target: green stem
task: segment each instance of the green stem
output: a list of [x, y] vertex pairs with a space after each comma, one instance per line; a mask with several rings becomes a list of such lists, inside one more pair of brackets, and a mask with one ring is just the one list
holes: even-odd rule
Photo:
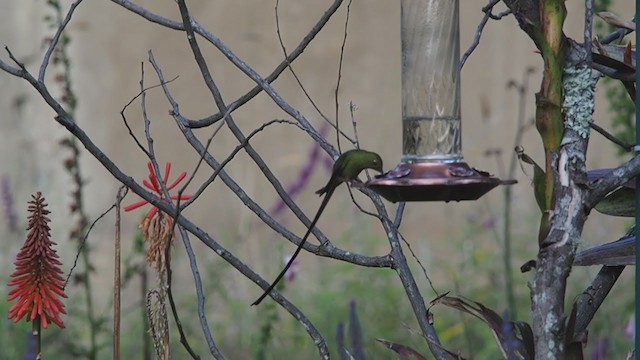
[[[503, 231], [504, 247], [503, 262], [504, 264], [506, 295], [510, 319], [517, 319], [517, 310], [513, 280], [512, 251], [512, 189], [511, 185], [504, 187], [504, 211], [503, 215], [504, 223]], [[528, 84], [528, 78], [532, 71], [531, 69], [527, 69], [523, 77], [522, 83], [516, 86], [518, 94], [518, 110], [517, 125], [513, 149], [521, 144], [524, 133], [528, 127], [525, 123], [526, 111], [526, 104]], [[507, 179], [514, 179], [517, 167], [518, 154], [514, 151], [510, 159], [507, 172]]]
[[545, 154], [545, 177], [546, 182], [545, 201], [545, 209], [549, 210], [553, 208], [554, 179], [555, 175], [554, 167], [555, 155], [559, 149], [564, 129], [562, 111], [562, 83], [564, 56], [564, 43], [566, 39], [563, 34], [562, 28], [566, 14], [566, 10], [564, 6], [564, 1], [554, 0], [544, 0], [541, 5], [542, 40], [540, 46], [544, 62], [544, 70], [541, 90], [537, 97], [536, 126], [542, 138]]
[[35, 340], [35, 359], [40, 360], [41, 358], [41, 319], [39, 315], [37, 315], [33, 321], [32, 326], [32, 335], [34, 336]]
[[92, 289], [91, 282], [88, 277], [89, 275], [90, 263], [88, 251], [82, 250], [82, 258], [84, 265], [84, 281], [82, 282], [84, 286], [85, 299], [87, 310], [87, 318], [89, 325], [90, 347], [88, 354], [88, 358], [93, 360], [97, 359], [97, 336], [98, 326], [95, 317], [92, 296]]

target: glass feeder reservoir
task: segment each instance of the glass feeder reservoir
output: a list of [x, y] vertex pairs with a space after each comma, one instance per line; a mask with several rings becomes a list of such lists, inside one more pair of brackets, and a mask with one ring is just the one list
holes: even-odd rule
[[461, 137], [459, 41], [459, 0], [401, 0], [402, 86], [402, 121], [403, 153], [400, 164], [396, 168], [369, 182], [368, 186], [390, 201], [444, 201], [475, 200], [502, 182], [486, 172], [472, 168], [463, 161]]

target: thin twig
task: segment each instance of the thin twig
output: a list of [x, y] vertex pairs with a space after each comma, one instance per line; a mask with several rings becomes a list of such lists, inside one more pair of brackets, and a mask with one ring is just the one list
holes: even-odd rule
[[[344, 137], [351, 142], [354, 143], [354, 140], [350, 138], [347, 134], [342, 131], [332, 122], [324, 114], [319, 108], [316, 103], [312, 98], [302, 83], [302, 81], [294, 70], [292, 64], [287, 62], [287, 66], [296, 81], [307, 99], [318, 113], [324, 120]], [[275, 10], [276, 30], [277, 35], [279, 43], [285, 57], [286, 62], [288, 58], [288, 54], [282, 38], [280, 27], [279, 12], [279, 0], [276, 0]]]
[[203, 333], [208, 344], [211, 355], [216, 359], [224, 359], [224, 356], [218, 348], [211, 333], [207, 320], [205, 310], [205, 299], [202, 282], [197, 264], [197, 262], [188, 234], [184, 228], [178, 227], [189, 261], [195, 284], [197, 303], [197, 307], [198, 315]]
[[452, 356], [447, 353], [441, 346], [437, 333], [433, 325], [431, 317], [411, 271], [409, 267], [398, 238], [398, 233], [394, 230], [393, 223], [389, 218], [385, 207], [379, 195], [372, 196], [372, 200], [378, 212], [383, 219], [382, 223], [388, 238], [391, 249], [391, 256], [393, 259], [393, 266], [401, 282], [423, 334], [427, 339], [428, 347], [437, 359], [452, 359]]
[[628, 143], [620, 139], [619, 139], [610, 133], [608, 132], [603, 128], [593, 122], [591, 124], [590, 122], [590, 127], [594, 130], [599, 133], [607, 139], [617, 145], [624, 149], [625, 151], [630, 152], [633, 150], [633, 144]]
[[477, 28], [475, 35], [474, 40], [470, 46], [463, 55], [460, 60], [460, 69], [463, 67], [469, 57], [479, 44], [483, 30], [489, 19], [499, 20], [503, 17], [511, 13], [511, 11], [507, 10], [499, 14], [495, 15], [492, 12], [493, 7], [501, 0], [491, 0], [486, 6], [482, 8], [484, 15], [482, 19]]
[[[245, 192], [223, 168], [218, 175], [226, 186], [244, 203], [246, 207], [250, 210], [268, 226], [273, 230], [296, 245], [302, 240], [276, 220], [250, 197]], [[304, 249], [318, 256], [331, 257], [335, 259], [352, 263], [358, 265], [369, 267], [390, 267], [392, 264], [391, 259], [388, 255], [382, 256], [374, 256], [370, 257], [348, 251], [329, 245], [322, 247], [314, 245], [310, 243], [305, 243]], [[171, 112], [189, 144], [201, 155], [204, 151], [204, 146], [194, 134], [192, 129], [185, 126], [183, 119], [178, 112], [178, 105], [173, 98], [167, 86], [163, 86], [165, 96], [172, 108]], [[219, 168], [221, 164], [209, 153], [205, 153], [205, 161], [214, 171]], [[158, 77], [161, 81], [164, 77], [162, 72], [154, 58], [150, 55], [150, 61], [154, 68]], [[323, 243], [329, 240], [320, 231], [313, 233]], [[291, 209], [296, 216], [301, 217], [299, 208], [296, 207]], [[145, 200], [149, 200], [149, 198], [141, 195]], [[149, 201], [154, 205], [157, 205], [154, 201]], [[306, 219], [301, 221], [307, 225]]]
[[[343, 0], [335, 0], [327, 9], [318, 21], [313, 27], [304, 37], [296, 48], [290, 53], [288, 57], [275, 68], [264, 80], [260, 79], [256, 72], [252, 69], [243, 61], [238, 58], [218, 39], [204, 29], [200, 24], [195, 21], [194, 31], [205, 38], [213, 44], [242, 71], [254, 80], [258, 84], [254, 88], [238, 99], [229, 104], [228, 108], [238, 109], [262, 91], [267, 90], [268, 95], [272, 97], [270, 84], [287, 68], [287, 65], [293, 63], [296, 58], [300, 56], [309, 44], [324, 27], [341, 5]], [[176, 30], [184, 30], [184, 23], [175, 21], [159, 16], [128, 0], [111, 0], [115, 3], [129, 10], [154, 23]], [[200, 120], [188, 120], [188, 126], [192, 128], [198, 128], [208, 126], [217, 121], [223, 118], [223, 111]], [[9, 68], [11, 74], [16, 75], [17, 69]]]
[[69, 10], [63, 21], [59, 25], [55, 35], [54, 35], [44, 56], [41, 64], [38, 77], [38, 81], [44, 82], [46, 70], [48, 65], [49, 65], [51, 56], [57, 46], [60, 38], [67, 25], [70, 21], [73, 15], [75, 10], [82, 0], [78, 0], [71, 5]]
[[[515, 292], [513, 284], [512, 245], [512, 229], [513, 187], [506, 185], [503, 189], [503, 220], [503, 237], [504, 247], [503, 258], [506, 298], [509, 311], [509, 315], [513, 320], [518, 318], [516, 303]], [[536, 70], [532, 67], [528, 67], [524, 72], [520, 85], [514, 79], [508, 83], [508, 87], [515, 87], [518, 97], [518, 112], [514, 142], [513, 148], [519, 146], [522, 142], [525, 131], [529, 128], [525, 122], [526, 116], [526, 104], [529, 78]], [[518, 160], [517, 152], [513, 151], [511, 155], [506, 176], [508, 180], [515, 178]]]
[[152, 165], [154, 171], [158, 176], [158, 182], [161, 187], [164, 199], [169, 203], [171, 203], [171, 198], [166, 185], [166, 179], [162, 178], [162, 173], [155, 154], [154, 139], [151, 134], [151, 121], [147, 114], [146, 97], [146, 93], [144, 83], [144, 63], [141, 63], [141, 77], [139, 82], [141, 95], [141, 109], [143, 118], [145, 139], [147, 143], [147, 149], [146, 153]]
[[[217, 37], [205, 29], [193, 19], [189, 18], [193, 25], [194, 32], [196, 31], [215, 47], [218, 48], [223, 55], [264, 90], [277, 106], [301, 124], [305, 130], [307, 134], [331, 155], [335, 157], [339, 154], [332, 145], [327, 142], [324, 138], [311, 124], [308, 119], [286, 102], [275, 90], [271, 85], [267, 82], [252, 68], [239, 58]], [[206, 84], [210, 87], [211, 77], [204, 79]], [[204, 60], [200, 58], [199, 66], [206, 66]], [[223, 107], [228, 110], [233, 104]], [[226, 113], [223, 109], [219, 111]], [[195, 41], [195, 37], [192, 37], [193, 41]]]
[[[196, 192], [192, 194], [190, 199], [183, 204], [180, 208], [181, 211], [193, 203], [219, 175], [226, 165], [232, 161], [237, 153], [249, 144], [249, 140], [262, 131], [267, 127], [274, 124], [289, 124], [298, 127], [300, 127], [298, 123], [283, 119], [274, 119], [263, 124], [259, 127], [253, 130], [245, 139], [241, 144], [237, 145], [235, 149], [223, 160], [208, 179], [202, 183]], [[201, 159], [205, 159], [204, 155]]]
[[[191, 174], [187, 180], [184, 184], [178, 191], [176, 203], [176, 212], [174, 215], [174, 219], [180, 216], [182, 210], [195, 201], [206, 188], [210, 183], [205, 186], [204, 184], [200, 186], [198, 192], [189, 199], [187, 204], [183, 206], [181, 204], [182, 197], [190, 183], [194, 180], [197, 173], [212, 142], [215, 137], [219, 132], [225, 124], [225, 122], [221, 122], [218, 126], [216, 126], [211, 135], [208, 139], [206, 144], [201, 154], [199, 154], [199, 159], [194, 169]], [[175, 232], [176, 223], [174, 222], [172, 226], [172, 232]], [[150, 49], [149, 51], [150, 59], [153, 56]]]
[[116, 211], [115, 234], [115, 247], [114, 270], [114, 313], [113, 336], [113, 360], [120, 360], [120, 332], [121, 310], [121, 212], [120, 206], [123, 199], [127, 195], [128, 189], [122, 185], [117, 194], [115, 206]]
[[336, 86], [334, 94], [335, 108], [335, 123], [337, 131], [336, 136], [336, 145], [339, 153], [342, 153], [340, 142], [339, 110], [339, 93], [342, 75], [342, 70], [344, 55], [345, 48], [348, 35], [348, 27], [350, 11], [352, 0], [349, 0], [346, 11], [342, 44], [341, 43], [340, 53], [337, 76]]
[[[195, 60], [199, 68], [205, 82], [213, 97], [216, 104], [221, 112], [227, 113], [227, 107], [217, 86], [214, 81], [198, 45], [191, 21], [191, 17], [184, 0], [178, 0], [178, 4], [188, 40], [190, 46]], [[308, 328], [308, 333], [313, 340], [321, 356], [328, 358], [329, 354], [327, 345], [325, 340], [320, 333]], [[248, 144], [244, 149], [258, 165], [267, 178], [273, 177], [270, 171], [266, 166], [257, 152]], [[232, 132], [241, 143], [246, 138], [235, 124], [231, 115], [228, 115], [225, 121]], [[274, 180], [269, 179], [276, 189], [281, 186], [275, 177]], [[283, 200], [292, 202], [284, 190]], [[268, 284], [262, 288], [264, 289], [268, 288]], [[297, 320], [303, 323], [299, 317]]]
[[[168, 80], [165, 84], [158, 84], [145, 88], [140, 91], [126, 104], [125, 104], [120, 112], [121, 117], [125, 125], [128, 130], [129, 134], [133, 139], [139, 148], [144, 152], [147, 157], [151, 156], [138, 139], [134, 133], [128, 122], [126, 117], [124, 114], [127, 108], [140, 96], [147, 91], [157, 87], [161, 87], [161, 86], [172, 82], [178, 78], [178, 75], [172, 79]], [[140, 65], [143, 67], [143, 64]]]
[[356, 149], [360, 149], [360, 143], [357, 128], [357, 122], [355, 119], [355, 111], [357, 111], [358, 107], [352, 102], [354, 101], [350, 101], [349, 104], [349, 109], [352, 126], [354, 134], [354, 141], [353, 143], [356, 147]]
[[591, 209], [609, 193], [618, 187], [621, 186], [633, 178], [640, 174], [640, 156], [636, 155], [631, 159], [616, 168], [612, 169], [609, 173], [590, 184], [590, 191], [584, 202], [584, 206], [589, 209]]
[[[171, 197], [166, 184], [167, 179], [163, 177], [155, 155], [154, 140], [151, 134], [151, 121], [147, 115], [146, 94], [144, 84], [144, 66], [141, 66], [141, 78], [139, 83], [142, 94], [141, 97], [141, 107], [144, 123], [144, 132], [148, 147], [148, 156], [158, 180], [164, 199], [171, 207], [175, 206], [172, 202]], [[171, 309], [180, 337], [180, 342], [194, 360], [198, 360], [201, 358], [192, 348], [184, 332], [181, 321], [179, 317], [173, 296], [172, 287], [171, 247], [172, 241], [168, 241], [165, 250], [166, 280], [167, 294], [170, 304]], [[169, 236], [173, 237], [175, 233], [172, 228]], [[168, 212], [165, 214], [170, 214], [173, 212]], [[160, 286], [164, 286], [161, 282]], [[175, 225], [175, 221], [172, 223]]]
[[[176, 204], [176, 211], [174, 215], [174, 219], [180, 216], [182, 210], [195, 201], [202, 193], [210, 183], [201, 185], [197, 193], [193, 195], [185, 205], [181, 207], [181, 201], [184, 193], [195, 177], [204, 160], [205, 155], [209, 153], [208, 150], [212, 142], [215, 137], [226, 123], [227, 122], [221, 122], [218, 126], [217, 125], [208, 139], [206, 144], [199, 155], [199, 159], [195, 167], [190, 176], [182, 187], [179, 189]], [[153, 55], [150, 49], [149, 52], [149, 60], [156, 69], [156, 65], [150, 60], [153, 60]], [[176, 223], [174, 222], [172, 226], [172, 232], [175, 232]], [[232, 109], [228, 109], [225, 115], [225, 117], [231, 113]], [[211, 183], [216, 177], [211, 176]], [[215, 174], [218, 171], [214, 171]]]
[[[169, 300], [170, 306], [180, 337], [180, 342], [194, 360], [199, 360], [200, 356], [196, 353], [190, 345], [185, 334], [181, 321], [178, 315], [177, 308], [174, 300], [172, 288], [172, 274], [171, 259], [170, 255], [171, 251], [171, 241], [168, 241], [165, 250], [166, 265], [167, 287], [167, 295]], [[174, 236], [172, 232], [170, 236]]]
[[74, 260], [73, 264], [67, 275], [63, 289], [65, 289], [73, 273], [73, 272], [77, 265], [79, 257], [82, 252], [82, 248], [83, 248], [93, 228], [97, 223], [99, 221], [105, 216], [112, 210], [116, 207], [116, 203], [114, 203], [106, 210], [93, 221], [89, 227], [78, 248]]
[[394, 228], [399, 228], [401, 224], [403, 218], [403, 214], [405, 209], [406, 202], [400, 202], [397, 208], [395, 218], [393, 224]]
[[[632, 30], [624, 28], [618, 28], [618, 29], [610, 33], [599, 39], [600, 44], [608, 44], [618, 39], [622, 40], [626, 35], [632, 32]], [[630, 20], [634, 21], [635, 17]]]
[[409, 250], [413, 258], [414, 258], [421, 269], [431, 289], [437, 297], [441, 295], [440, 294], [435, 288], [432, 281], [429, 276], [426, 270], [426, 268], [418, 257], [413, 250], [410, 244], [406, 239], [400, 232], [399, 230], [396, 230], [398, 235], [403, 242], [404, 242], [406, 246]]

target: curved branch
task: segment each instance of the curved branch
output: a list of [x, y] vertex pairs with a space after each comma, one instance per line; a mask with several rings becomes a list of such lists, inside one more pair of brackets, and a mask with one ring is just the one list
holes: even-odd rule
[[425, 304], [424, 299], [421, 294], [410, 269], [402, 249], [398, 236], [397, 228], [389, 217], [379, 194], [371, 197], [376, 208], [381, 218], [383, 226], [388, 236], [389, 243], [391, 247], [391, 256], [393, 259], [393, 268], [399, 277], [423, 334], [427, 340], [428, 346], [434, 356], [438, 359], [453, 359], [453, 357], [440, 346], [440, 341], [431, 321], [431, 315]]
[[590, 190], [585, 200], [585, 206], [590, 209], [592, 208], [609, 193], [615, 189], [621, 186], [633, 178], [640, 174], [640, 156], [636, 156], [618, 167], [611, 170], [608, 175], [598, 179], [589, 184]]
[[[343, 0], [335, 0], [332, 4], [294, 50], [265, 78], [259, 80], [259, 75], [245, 63], [237, 57], [217, 38], [205, 30], [202, 26], [192, 19], [194, 25], [194, 31], [205, 38], [215, 46], [237, 66], [242, 71], [254, 80], [258, 84], [244, 95], [229, 104], [228, 107], [234, 110], [242, 106], [262, 91], [266, 90], [264, 83], [269, 84], [275, 80], [297, 57], [301, 55], [306, 48], [315, 37], [324, 27], [343, 2]], [[135, 4], [128, 0], [111, 0], [115, 3], [137, 14], [150, 21], [171, 29], [184, 31], [184, 23], [171, 20], [157, 15]], [[199, 128], [208, 126], [224, 118], [224, 112], [220, 112], [211, 116], [198, 120], [188, 120], [188, 126], [192, 128]], [[250, 71], [254, 76], [249, 75]]]
[[194, 252], [191, 246], [191, 242], [185, 229], [179, 226], [178, 228], [188, 256], [191, 269], [194, 279], [196, 292], [198, 317], [200, 321], [201, 327], [209, 348], [211, 355], [216, 359], [225, 359], [215, 342], [210, 331], [206, 316], [204, 309], [205, 299], [202, 283]]
[[585, 331], [598, 310], [606, 298], [612, 288], [623, 271], [626, 266], [603, 266], [588, 288], [576, 299], [577, 311], [576, 323], [574, 337]]
[[[195, 135], [192, 129], [185, 126], [183, 119], [178, 112], [180, 108], [170, 92], [165, 81], [161, 80], [165, 96], [172, 107], [171, 115], [175, 118], [177, 125], [187, 141], [195, 150], [199, 156], [203, 156], [204, 160], [218, 175], [225, 185], [259, 218], [272, 229], [296, 245], [300, 243], [301, 239], [281, 224], [251, 198], [225, 171], [221, 169], [221, 164], [207, 151], [205, 147]], [[332, 258], [358, 265], [369, 267], [392, 267], [392, 260], [390, 255], [370, 257], [343, 250], [332, 245], [324, 234], [320, 230], [314, 233], [320, 241], [327, 245], [319, 246], [308, 243], [304, 244], [304, 249], [319, 256]], [[310, 224], [309, 220], [297, 206], [291, 209], [306, 226]], [[164, 79], [161, 69], [157, 65], [151, 54], [150, 59], [159, 79]]]
[[44, 80], [47, 67], [49, 64], [51, 55], [55, 49], [64, 30], [71, 19], [75, 10], [80, 4], [83, 0], [78, 0], [72, 4], [64, 19], [60, 24], [53, 38], [52, 38], [48, 48], [43, 58], [40, 68], [38, 78], [39, 81], [43, 82]]
[[460, 70], [464, 65], [466, 61], [479, 44], [483, 30], [487, 23], [490, 18], [495, 20], [499, 20], [503, 17], [511, 13], [511, 10], [507, 10], [499, 14], [495, 15], [492, 12], [493, 7], [501, 0], [491, 0], [488, 4], [482, 8], [484, 15], [481, 21], [478, 26], [472, 43], [462, 56], [460, 60], [459, 66]]

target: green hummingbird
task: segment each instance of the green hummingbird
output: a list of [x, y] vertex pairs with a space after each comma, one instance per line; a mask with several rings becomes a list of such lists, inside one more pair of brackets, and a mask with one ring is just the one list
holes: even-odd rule
[[359, 149], [353, 149], [347, 151], [340, 155], [334, 163], [331, 176], [327, 184], [315, 193], [321, 196], [325, 195], [314, 218], [309, 226], [305, 235], [292, 256], [287, 263], [284, 268], [265, 292], [254, 302], [250, 305], [258, 305], [273, 289], [282, 278], [290, 267], [302, 248], [336, 188], [343, 182], [351, 181], [356, 179], [360, 172], [367, 168], [382, 172], [383, 164], [381, 157], [377, 153]]

